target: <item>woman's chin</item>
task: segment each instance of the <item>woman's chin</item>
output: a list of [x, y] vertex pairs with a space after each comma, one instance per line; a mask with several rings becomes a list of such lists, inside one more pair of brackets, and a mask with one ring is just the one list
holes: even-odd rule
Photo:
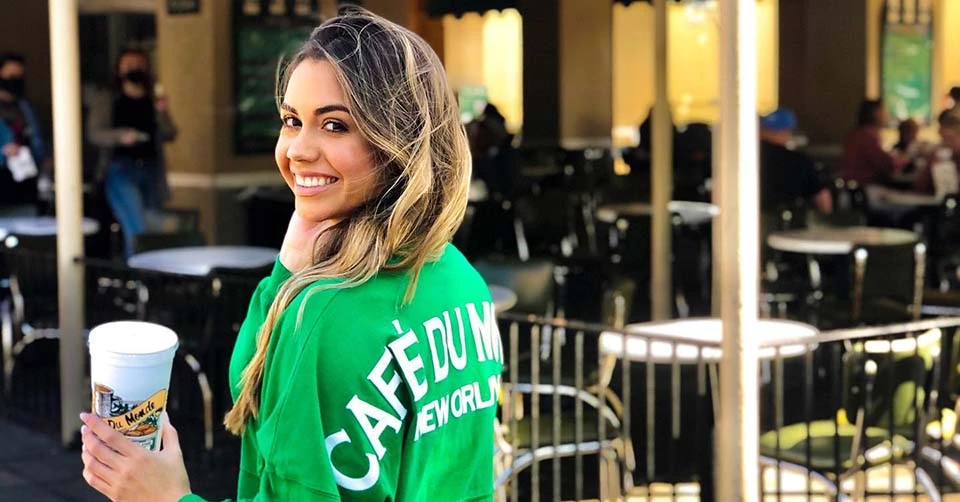
[[298, 198], [296, 201], [295, 206], [298, 215], [304, 220], [311, 223], [322, 223], [330, 220], [334, 217], [328, 209], [317, 207], [317, 204], [307, 201], [303, 201]]

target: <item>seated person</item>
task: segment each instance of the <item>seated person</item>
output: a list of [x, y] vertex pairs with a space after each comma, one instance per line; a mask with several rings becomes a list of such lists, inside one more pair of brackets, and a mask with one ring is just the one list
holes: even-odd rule
[[791, 141], [797, 121], [793, 112], [786, 109], [779, 109], [761, 118], [760, 125], [760, 186], [761, 210], [772, 211], [801, 199], [808, 201], [819, 213], [832, 214], [833, 206], [830, 190], [821, 179], [811, 159], [805, 154], [788, 149], [786, 145]]
[[893, 147], [894, 154], [903, 158], [907, 164], [904, 170], [905, 173], [914, 172], [919, 168], [925, 166], [932, 149], [932, 144], [918, 138], [920, 128], [916, 121], [912, 119], [902, 120], [898, 125], [899, 140]]
[[950, 193], [956, 191], [952, 188], [938, 191], [935, 183], [933, 171], [946, 162], [952, 162], [954, 170], [960, 163], [960, 108], [954, 108], [941, 113], [938, 119], [941, 144], [934, 152], [923, 169], [918, 169], [914, 187], [918, 192], [931, 194], [938, 193]]
[[880, 130], [889, 120], [889, 116], [883, 102], [878, 100], [865, 100], [860, 104], [857, 120], [857, 128], [846, 136], [843, 145], [843, 155], [841, 161], [841, 175], [845, 180], [858, 182], [862, 185], [887, 182], [893, 174], [900, 171], [905, 165], [905, 161], [898, 155], [893, 155], [882, 148], [880, 137]]

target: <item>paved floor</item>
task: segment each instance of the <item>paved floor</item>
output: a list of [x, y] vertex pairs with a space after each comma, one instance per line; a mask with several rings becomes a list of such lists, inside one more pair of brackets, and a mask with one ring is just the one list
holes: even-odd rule
[[0, 501], [27, 501], [36, 502], [69, 501], [102, 501], [106, 499], [95, 491], [87, 486], [82, 477], [82, 464], [79, 451], [65, 451], [54, 437], [34, 432], [8, 421], [0, 420], [0, 489]]
[[[105, 501], [104, 497], [88, 486], [82, 476], [82, 464], [79, 451], [66, 450], [60, 446], [57, 437], [32, 430], [8, 420], [0, 419], [0, 501], [60, 502], [65, 501]], [[236, 473], [234, 469], [188, 465], [192, 487], [199, 494], [210, 500], [220, 500], [235, 496]], [[221, 463], [232, 462], [228, 459], [221, 459]]]

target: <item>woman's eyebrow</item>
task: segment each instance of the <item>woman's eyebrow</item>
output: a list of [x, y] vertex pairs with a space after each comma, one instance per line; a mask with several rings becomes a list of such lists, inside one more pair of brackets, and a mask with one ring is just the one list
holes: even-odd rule
[[[349, 108], [344, 105], [340, 104], [330, 104], [318, 108], [314, 111], [314, 115], [318, 115], [317, 116], [336, 111], [344, 112], [349, 114], [350, 112]], [[298, 113], [295, 108], [286, 103], [281, 103], [279, 107], [283, 110], [296, 114]]]

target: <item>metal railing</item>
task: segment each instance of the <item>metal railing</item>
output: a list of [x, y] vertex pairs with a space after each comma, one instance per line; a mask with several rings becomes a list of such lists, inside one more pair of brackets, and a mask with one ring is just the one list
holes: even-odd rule
[[[557, 319], [501, 314], [499, 323], [506, 352], [502, 407], [498, 432], [497, 494], [499, 500], [712, 500], [714, 459], [713, 420], [722, 404], [715, 397], [720, 344], [667, 335], [636, 325], [621, 329]], [[954, 340], [960, 316], [877, 327], [839, 330], [792, 338], [779, 335], [774, 343], [761, 341], [761, 431], [761, 500], [859, 500], [869, 496], [906, 497], [911, 500], [940, 500], [940, 494], [960, 490], [960, 440], [953, 434], [960, 344]]]

